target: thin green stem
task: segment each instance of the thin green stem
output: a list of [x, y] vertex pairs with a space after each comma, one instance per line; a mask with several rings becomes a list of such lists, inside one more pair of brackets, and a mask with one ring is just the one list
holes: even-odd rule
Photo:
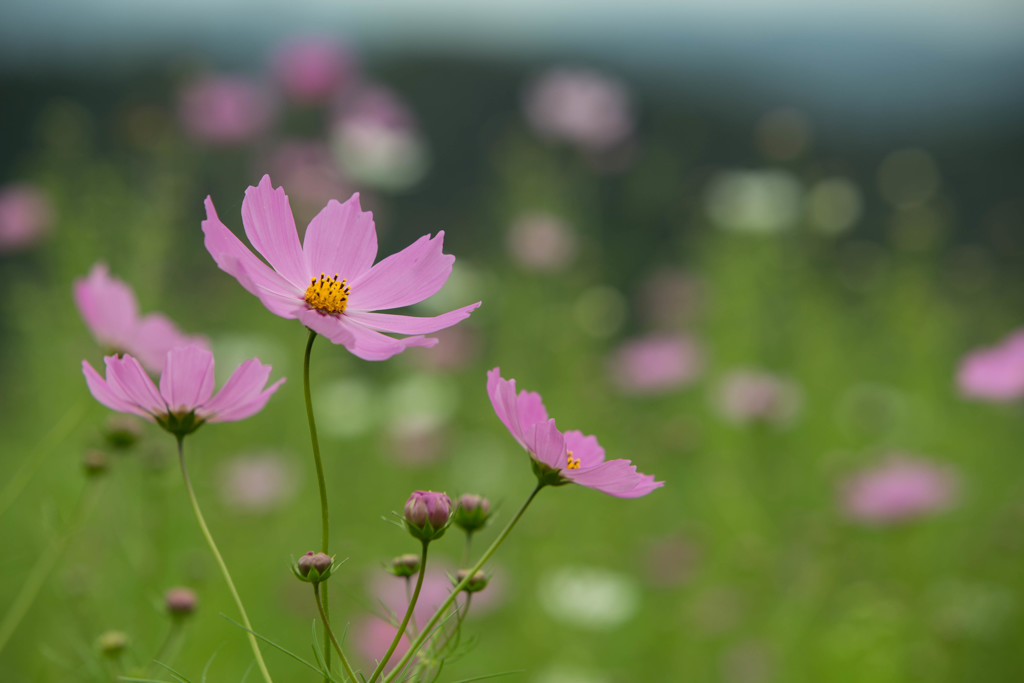
[[325, 631], [338, 654], [343, 667], [349, 679], [355, 683], [359, 683], [357, 677], [346, 657], [330, 626], [321, 598], [320, 591], [321, 583], [313, 583], [314, 596], [317, 606]]
[[423, 540], [420, 561], [420, 568], [416, 584], [405, 614], [388, 649], [371, 676], [369, 683], [374, 683], [378, 680], [387, 664], [404, 635], [405, 631], [414, 611], [421, 590], [425, 575], [429, 541]]
[[194, 513], [203, 535], [219, 567], [239, 611], [258, 667], [266, 683], [272, 683], [272, 679], [264, 661], [246, 611], [223, 558], [204, 519], [188, 474], [183, 447], [183, 437], [179, 436], [177, 440], [180, 467], [186, 488]]
[[[305, 349], [303, 365], [303, 384], [305, 405], [313, 455], [318, 484], [321, 512], [321, 552], [329, 555], [329, 520], [326, 484], [320, 452], [318, 436], [313, 409], [310, 384], [310, 366], [311, 350], [318, 333], [310, 329]], [[325, 616], [325, 624], [329, 622], [330, 615], [329, 592], [326, 583], [323, 588], [323, 604]], [[325, 662], [330, 668], [330, 649], [326, 631], [324, 641], [324, 652]]]
[[[150, 660], [150, 664], [161, 663], [163, 658], [171, 649], [172, 644], [175, 642], [182, 631], [182, 626], [183, 620], [178, 617], [173, 617], [172, 622], [167, 635], [156, 653]], [[147, 669], [151, 669], [150, 665]]]
[[408, 664], [410, 660], [414, 657], [439, 621], [463, 589], [490, 558], [507, 537], [537, 494], [546, 484], [539, 481], [536, 487], [515, 515], [483, 554], [474, 567], [469, 570], [465, 578], [455, 586], [450, 594], [422, 629], [403, 657], [390, 673], [383, 679], [383, 683], [391, 683]]
[[5, 648], [10, 638], [28, 612], [48, 578], [63, 555], [79, 523], [86, 517], [94, 502], [98, 498], [99, 482], [91, 477], [76, 503], [64, 533], [48, 551], [43, 553], [38, 562], [32, 566], [30, 574], [18, 592], [17, 596], [0, 622], [0, 653]]
[[464, 565], [468, 561], [472, 542], [473, 531], [465, 531], [465, 542], [463, 550], [462, 558], [460, 562], [460, 566]]

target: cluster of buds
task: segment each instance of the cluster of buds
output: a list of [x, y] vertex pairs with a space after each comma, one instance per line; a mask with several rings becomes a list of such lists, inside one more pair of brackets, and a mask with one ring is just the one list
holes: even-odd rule
[[417, 490], [412, 493], [404, 507], [404, 517], [405, 525], [410, 534], [424, 542], [429, 542], [441, 538], [452, 521], [452, 503], [450, 498], [444, 493]]
[[322, 552], [316, 553], [309, 551], [293, 564], [292, 570], [296, 577], [305, 582], [316, 584], [323, 582], [329, 578], [335, 567], [334, 558]]
[[472, 533], [483, 528], [489, 520], [491, 512], [490, 502], [485, 498], [476, 494], [466, 493], [459, 498], [459, 503], [453, 522], [467, 533]]

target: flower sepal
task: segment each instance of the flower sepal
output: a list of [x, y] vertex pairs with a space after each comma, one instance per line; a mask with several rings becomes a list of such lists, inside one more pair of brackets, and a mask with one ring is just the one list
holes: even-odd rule
[[204, 419], [197, 417], [194, 410], [184, 413], [169, 413], [155, 417], [156, 422], [164, 429], [178, 438], [182, 438], [194, 432], [204, 423]]
[[535, 459], [531, 458], [530, 460], [533, 471], [538, 480], [538, 483], [542, 486], [563, 486], [572, 482], [561, 475], [561, 470], [553, 468]]

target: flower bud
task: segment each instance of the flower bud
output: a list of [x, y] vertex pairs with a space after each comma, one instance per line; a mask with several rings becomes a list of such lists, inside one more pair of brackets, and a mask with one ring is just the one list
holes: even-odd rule
[[142, 431], [140, 421], [135, 417], [124, 415], [114, 415], [107, 421], [104, 435], [108, 445], [112, 448], [122, 450], [130, 448], [142, 437]]
[[468, 533], [474, 532], [484, 527], [489, 519], [491, 510], [489, 500], [476, 494], [463, 494], [459, 500], [459, 504], [454, 517], [454, 523]]
[[[489, 579], [482, 571], [477, 571], [464, 586], [462, 590], [468, 593], [474, 593], [482, 591], [488, 585]], [[453, 579], [453, 586], [456, 586], [469, 576], [469, 570], [463, 569], [457, 571]]]
[[319, 583], [326, 580], [332, 573], [334, 566], [334, 558], [323, 553], [316, 553], [309, 551], [304, 555], [293, 565], [292, 570], [296, 577], [303, 581], [313, 583]]
[[86, 476], [91, 477], [98, 476], [106, 473], [109, 468], [110, 462], [106, 453], [97, 449], [89, 449], [84, 454], [82, 460], [82, 465]]
[[447, 529], [452, 513], [452, 504], [450, 498], [444, 493], [417, 490], [413, 492], [407, 501], [404, 508], [404, 517], [407, 529], [415, 537], [425, 541], [431, 541], [441, 537]]
[[124, 632], [112, 630], [100, 635], [96, 642], [97, 647], [103, 655], [112, 658], [118, 658], [128, 645], [128, 637]]
[[412, 554], [406, 554], [393, 558], [387, 568], [389, 572], [398, 577], [409, 577], [417, 574], [420, 569], [420, 559], [418, 555]]
[[178, 618], [185, 617], [191, 614], [195, 611], [197, 604], [197, 598], [194, 591], [185, 587], [174, 587], [167, 591], [165, 595], [165, 605], [168, 612], [172, 617]]

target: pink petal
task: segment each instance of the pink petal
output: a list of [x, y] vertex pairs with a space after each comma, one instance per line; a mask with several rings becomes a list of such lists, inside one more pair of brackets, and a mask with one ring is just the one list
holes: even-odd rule
[[212, 423], [236, 421], [247, 418], [261, 411], [269, 399], [276, 391], [286, 378], [281, 378], [276, 382], [251, 400], [236, 405], [213, 415], [208, 421]]
[[[274, 292], [281, 295], [290, 294], [301, 298], [304, 294], [306, 285], [298, 287], [267, 266], [257, 257], [219, 220], [211, 199], [207, 196], [205, 203], [207, 217], [201, 224], [205, 236], [204, 243], [208, 251], [222, 270], [235, 277], [252, 294], [260, 296], [261, 291]], [[239, 274], [244, 270], [248, 277], [244, 282]]]
[[352, 320], [378, 331], [405, 334], [428, 334], [451, 326], [467, 318], [473, 310], [480, 306], [480, 302], [433, 317], [422, 317], [368, 312], [364, 311], [346, 311], [345, 315]]
[[566, 464], [566, 451], [564, 435], [558, 430], [553, 419], [534, 425], [526, 431], [526, 446], [535, 459], [554, 469], [564, 468]]
[[152, 420], [152, 416], [123, 398], [119, 392], [115, 392], [88, 362], [83, 360], [82, 368], [88, 387], [94, 398], [107, 407], [119, 412], [131, 413]]
[[549, 418], [545, 407], [539, 394], [535, 392], [521, 391], [516, 399], [517, 410], [520, 424], [524, 430], [535, 424], [547, 421]]
[[526, 449], [525, 434], [519, 419], [515, 380], [506, 380], [500, 376], [500, 368], [496, 367], [487, 373], [487, 390], [494, 409], [500, 420], [519, 443]]
[[207, 402], [212, 394], [214, 385], [214, 361], [212, 351], [196, 346], [187, 346], [173, 349], [167, 353], [164, 367], [160, 380], [160, 392], [170, 409], [175, 412], [188, 412]]
[[73, 295], [80, 314], [94, 336], [100, 343], [123, 351], [125, 343], [130, 339], [138, 314], [137, 301], [131, 288], [121, 280], [111, 277], [105, 264], [97, 263], [93, 267], [87, 277], [76, 280], [73, 286]]
[[444, 232], [440, 231], [435, 238], [425, 235], [405, 249], [382, 260], [365, 273], [349, 282], [352, 290], [348, 305], [355, 310], [383, 310], [405, 306], [420, 302], [438, 292], [449, 278], [455, 258], [442, 253]]
[[595, 436], [586, 436], [576, 429], [565, 433], [566, 443], [566, 448], [573, 452], [573, 456], [580, 459], [581, 470], [593, 467], [603, 462], [605, 457], [605, 451], [599, 444]]
[[242, 206], [242, 221], [247, 236], [253, 246], [279, 274], [295, 286], [304, 290], [308, 283], [309, 271], [299, 241], [293, 216], [287, 196], [282, 188], [273, 188], [269, 175], [264, 175], [258, 186], [247, 188]]
[[622, 459], [617, 459], [604, 462], [594, 467], [576, 470], [563, 469], [561, 475], [575, 483], [618, 497], [628, 498], [642, 496], [663, 485], [663, 482], [654, 482], [652, 476], [638, 473], [635, 466], [628, 460]]
[[140, 319], [133, 335], [132, 353], [148, 371], [159, 371], [162, 367], [168, 351], [176, 347], [194, 345], [204, 348], [208, 347], [208, 342], [204, 337], [184, 335], [171, 320], [162, 314], [155, 313], [147, 315]]
[[350, 282], [370, 269], [377, 254], [377, 238], [372, 213], [361, 211], [358, 192], [343, 204], [331, 199], [320, 213], [311, 220], [305, 235], [303, 249], [309, 268], [309, 277], [317, 277], [321, 272], [329, 276], [336, 274]]
[[276, 287], [266, 287], [259, 284], [259, 274], [252, 271], [248, 265], [236, 262], [232, 265], [236, 272], [236, 278], [245, 289], [256, 296], [267, 309], [276, 315], [289, 319], [298, 318], [301, 312], [309, 309], [304, 299], [304, 294], [297, 291], [286, 283], [288, 289], [283, 291]]
[[389, 337], [352, 320], [346, 315], [324, 315], [312, 309], [302, 313], [299, 318], [304, 325], [329, 339], [334, 343], [343, 345], [348, 351], [365, 360], [385, 360], [411, 347], [431, 347], [437, 343], [437, 339], [420, 336], [413, 336], [400, 339]]
[[269, 378], [272, 366], [262, 364], [256, 357], [242, 363], [227, 381], [218, 393], [198, 408], [197, 415], [209, 419], [212, 423], [217, 421], [217, 416], [258, 400]]
[[121, 357], [109, 356], [105, 358], [106, 366], [106, 380], [108, 385], [114, 393], [120, 395], [126, 401], [155, 416], [167, 414], [168, 410], [164, 401], [153, 382], [136, 359], [128, 355]]

